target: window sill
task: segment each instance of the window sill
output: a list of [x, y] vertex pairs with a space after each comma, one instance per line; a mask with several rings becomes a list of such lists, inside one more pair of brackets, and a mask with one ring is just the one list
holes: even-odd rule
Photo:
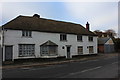
[[20, 38], [33, 38], [31, 37], [23, 36]]
[[76, 41], [78, 42], [82, 42], [84, 41], [78, 40]]
[[57, 56], [59, 54], [41, 54], [41, 56]]
[[20, 55], [17, 57], [34, 57], [36, 55], [24, 56], [20, 56]]
[[42, 58], [55, 58], [59, 56], [57, 55], [52, 55], [54, 56], [46, 55], [42, 56], [44, 55], [40, 56]]
[[67, 42], [67, 40], [59, 40], [62, 42]]
[[95, 42], [93, 41], [88, 41], [91, 42]]

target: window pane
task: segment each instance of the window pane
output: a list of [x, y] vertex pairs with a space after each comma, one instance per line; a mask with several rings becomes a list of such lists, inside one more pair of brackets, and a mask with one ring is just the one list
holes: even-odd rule
[[67, 35], [65, 34], [60, 34], [60, 40], [62, 41], [67, 40]]
[[77, 35], [77, 39], [78, 41], [82, 41], [82, 36], [81, 35]]
[[45, 55], [49, 56], [52, 55], [56, 55], [57, 53], [57, 47], [55, 46], [42, 46], [40, 47], [41, 51], [41, 55]]
[[25, 31], [22, 31], [22, 36], [25, 36]]
[[91, 36], [90, 35], [88, 39], [90, 40], [88, 41], [93, 41], [93, 37]]
[[78, 46], [78, 54], [82, 54], [83, 52], [83, 46]]
[[26, 33], [26, 37], [30, 36], [28, 35], [29, 33], [27, 30]]
[[29, 31], [29, 37], [31, 37], [31, 31]]
[[23, 30], [22, 32], [22, 36], [27, 37], [31, 37], [32, 36], [32, 32], [31, 31], [27, 31]]
[[93, 53], [94, 51], [93, 50], [93, 46], [89, 46], [89, 53]]

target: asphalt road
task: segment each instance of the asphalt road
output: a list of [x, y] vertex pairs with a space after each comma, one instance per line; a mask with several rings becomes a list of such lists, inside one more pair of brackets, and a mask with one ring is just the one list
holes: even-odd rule
[[2, 74], [3, 78], [118, 78], [118, 57], [114, 57], [116, 56], [109, 58], [98, 59], [92, 60], [81, 61], [77, 62], [72, 62], [56, 65], [50, 65], [46, 67], [30, 67], [24, 68], [8, 69], [3, 69], [3, 73]]

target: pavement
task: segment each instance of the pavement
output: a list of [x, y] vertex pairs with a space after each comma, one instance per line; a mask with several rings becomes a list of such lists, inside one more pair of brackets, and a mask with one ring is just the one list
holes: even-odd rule
[[18, 68], [27, 67], [31, 67], [44, 66], [53, 65], [66, 63], [73, 62], [83, 61], [88, 60], [92, 60], [102, 58], [107, 58], [115, 56], [118, 56], [118, 53], [108, 53], [104, 54], [102, 53], [97, 54], [99, 55], [93, 56], [88, 56], [90, 57], [86, 56], [88, 57], [78, 58], [73, 58], [69, 60], [65, 60], [55, 61], [49, 62], [45, 62], [39, 63], [41, 62], [37, 62], [33, 63], [35, 62], [31, 62], [20, 64], [13, 64], [15, 63], [12, 64], [0, 66], [0, 69], [7, 69]]

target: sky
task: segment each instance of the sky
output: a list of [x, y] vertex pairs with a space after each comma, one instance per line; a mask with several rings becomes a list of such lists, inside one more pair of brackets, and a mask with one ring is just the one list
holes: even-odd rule
[[20, 0], [14, 1], [15, 0], [7, 1], [9, 0], [5, 0], [0, 2], [0, 22], [1, 20], [0, 25], [1, 26], [6, 23], [20, 15], [29, 16], [33, 16], [33, 14], [38, 14], [41, 16], [39, 17], [50, 19], [61, 21], [70, 22], [80, 24], [84, 26], [85, 26], [88, 21], [90, 24], [90, 29], [91, 31], [98, 30], [104, 31], [110, 29], [116, 30], [114, 31], [118, 34], [120, 38], [120, 30], [118, 33], [118, 31], [120, 28], [120, 26], [118, 30], [118, 0], [108, 0], [104, 1], [98, 0], [100, 1], [93, 1], [95, 0], [90, 1], [84, 0], [86, 1], [71, 0], [51, 1], [46, 0], [48, 1], [43, 0], [39, 1], [34, 0], [24, 1]]

